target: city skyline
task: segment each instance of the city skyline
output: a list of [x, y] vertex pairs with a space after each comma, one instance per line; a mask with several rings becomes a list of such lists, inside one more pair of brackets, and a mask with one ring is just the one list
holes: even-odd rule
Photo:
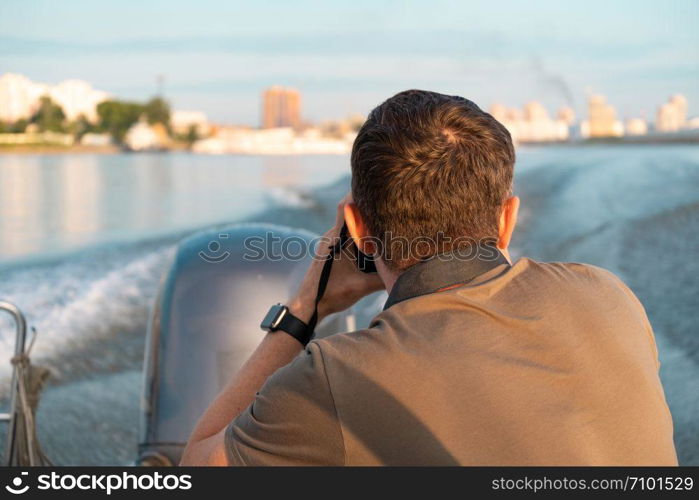
[[[688, 115], [689, 105], [687, 98], [682, 94], [674, 93], [665, 101], [659, 102], [655, 107], [654, 119], [643, 116], [618, 117], [616, 107], [602, 94], [591, 94], [587, 96], [586, 113], [579, 114], [569, 105], [560, 106], [554, 113], [539, 101], [530, 99], [520, 108], [507, 105], [505, 101], [497, 101], [484, 108], [498, 120], [521, 130], [522, 135], [535, 141], [543, 135], [549, 139], [566, 140], [569, 134], [561, 132], [577, 124], [584, 129], [582, 136], [602, 137], [623, 135], [625, 128], [631, 128], [631, 135], [644, 135], [648, 130], [648, 125], [652, 123], [654, 131], [665, 132], [674, 132], [684, 128], [698, 128], [699, 116]], [[65, 80], [54, 85], [32, 81], [24, 75], [13, 73], [0, 74], [0, 121], [10, 124], [22, 119], [27, 120], [37, 111], [42, 97], [48, 97], [63, 109], [66, 123], [83, 117], [93, 124], [97, 123], [97, 106], [101, 101], [114, 100], [123, 102], [124, 98], [93, 88], [91, 82], [78, 79]], [[302, 94], [298, 89], [276, 85], [261, 90], [259, 123], [213, 123], [220, 126], [258, 127], [262, 129], [290, 127], [296, 129], [345, 121], [355, 121], [361, 114], [350, 114], [338, 120], [328, 117], [313, 122], [302, 117]], [[201, 110], [171, 109], [172, 126], [177, 133], [185, 134], [191, 124], [203, 130], [210, 126], [208, 116]], [[534, 129], [530, 129], [530, 124], [539, 123]], [[594, 130], [597, 125], [601, 126], [601, 130]]]
[[157, 75], [165, 76], [164, 93], [177, 109], [201, 109], [213, 120], [230, 123], [259, 123], [259, 89], [278, 84], [299, 89], [304, 95], [304, 118], [314, 121], [366, 112], [393, 93], [411, 86], [464, 95], [485, 108], [501, 100], [519, 106], [534, 98], [552, 110], [568, 104], [580, 115], [585, 109], [588, 94], [602, 93], [615, 103], [621, 118], [640, 116], [652, 122], [657, 104], [676, 92], [688, 96], [690, 116], [699, 113], [699, 35], [692, 24], [699, 14], [698, 2], [616, 2], [612, 5], [594, 1], [579, 6], [542, 1], [533, 9], [519, 2], [504, 2], [497, 10], [483, 3], [413, 3], [411, 8], [393, 2], [376, 6], [369, 2], [337, 3], [299, 2], [292, 5], [273, 1], [265, 7], [238, 3], [219, 3], [205, 0], [194, 5], [177, 1], [166, 4], [124, 1], [110, 4], [74, 1], [57, 6], [48, 2], [3, 2], [0, 6], [0, 69], [24, 74], [33, 80], [54, 83], [75, 77], [89, 80], [95, 87], [126, 99], [144, 99], [158, 92]]

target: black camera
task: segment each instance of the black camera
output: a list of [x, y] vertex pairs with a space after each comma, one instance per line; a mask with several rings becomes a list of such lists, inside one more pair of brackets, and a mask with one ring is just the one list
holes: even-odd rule
[[360, 271], [369, 274], [378, 272], [373, 257], [361, 252], [353, 241], [350, 235], [346, 224], [344, 224], [340, 233], [340, 249], [343, 250], [346, 248], [352, 248], [356, 257], [355, 263]]

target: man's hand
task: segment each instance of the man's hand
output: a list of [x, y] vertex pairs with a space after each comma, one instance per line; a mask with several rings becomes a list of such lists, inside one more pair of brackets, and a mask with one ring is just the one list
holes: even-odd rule
[[[339, 258], [333, 260], [331, 275], [322, 299], [318, 306], [318, 322], [329, 314], [347, 309], [360, 299], [369, 294], [384, 288], [383, 282], [377, 274], [369, 274], [361, 272], [357, 267], [355, 263], [344, 250]], [[312, 262], [297, 292], [288, 305], [290, 312], [305, 322], [309, 321], [313, 313], [321, 273], [325, 263], [325, 257], [329, 254], [330, 248], [339, 238], [340, 232], [344, 223], [344, 209], [346, 204], [352, 201], [350, 193], [337, 206], [336, 220], [334, 226], [326, 232], [320, 241]]]

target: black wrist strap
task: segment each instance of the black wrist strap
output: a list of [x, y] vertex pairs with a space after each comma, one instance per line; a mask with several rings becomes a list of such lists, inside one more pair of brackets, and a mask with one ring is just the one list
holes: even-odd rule
[[293, 315], [288, 310], [274, 330], [280, 330], [290, 335], [300, 342], [304, 346], [306, 346], [313, 336], [314, 331], [311, 327]]

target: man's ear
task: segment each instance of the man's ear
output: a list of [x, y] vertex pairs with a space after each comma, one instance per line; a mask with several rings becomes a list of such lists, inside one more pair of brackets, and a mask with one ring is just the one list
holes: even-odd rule
[[520, 199], [516, 196], [511, 196], [503, 204], [499, 222], [499, 231], [497, 247], [502, 250], [506, 250], [510, 244], [511, 238], [517, 222], [518, 212], [520, 204]]
[[355, 203], [350, 201], [344, 205], [344, 218], [350, 235], [360, 251], [370, 255], [376, 252], [375, 243], [371, 241], [371, 236], [369, 233], [368, 228]]

